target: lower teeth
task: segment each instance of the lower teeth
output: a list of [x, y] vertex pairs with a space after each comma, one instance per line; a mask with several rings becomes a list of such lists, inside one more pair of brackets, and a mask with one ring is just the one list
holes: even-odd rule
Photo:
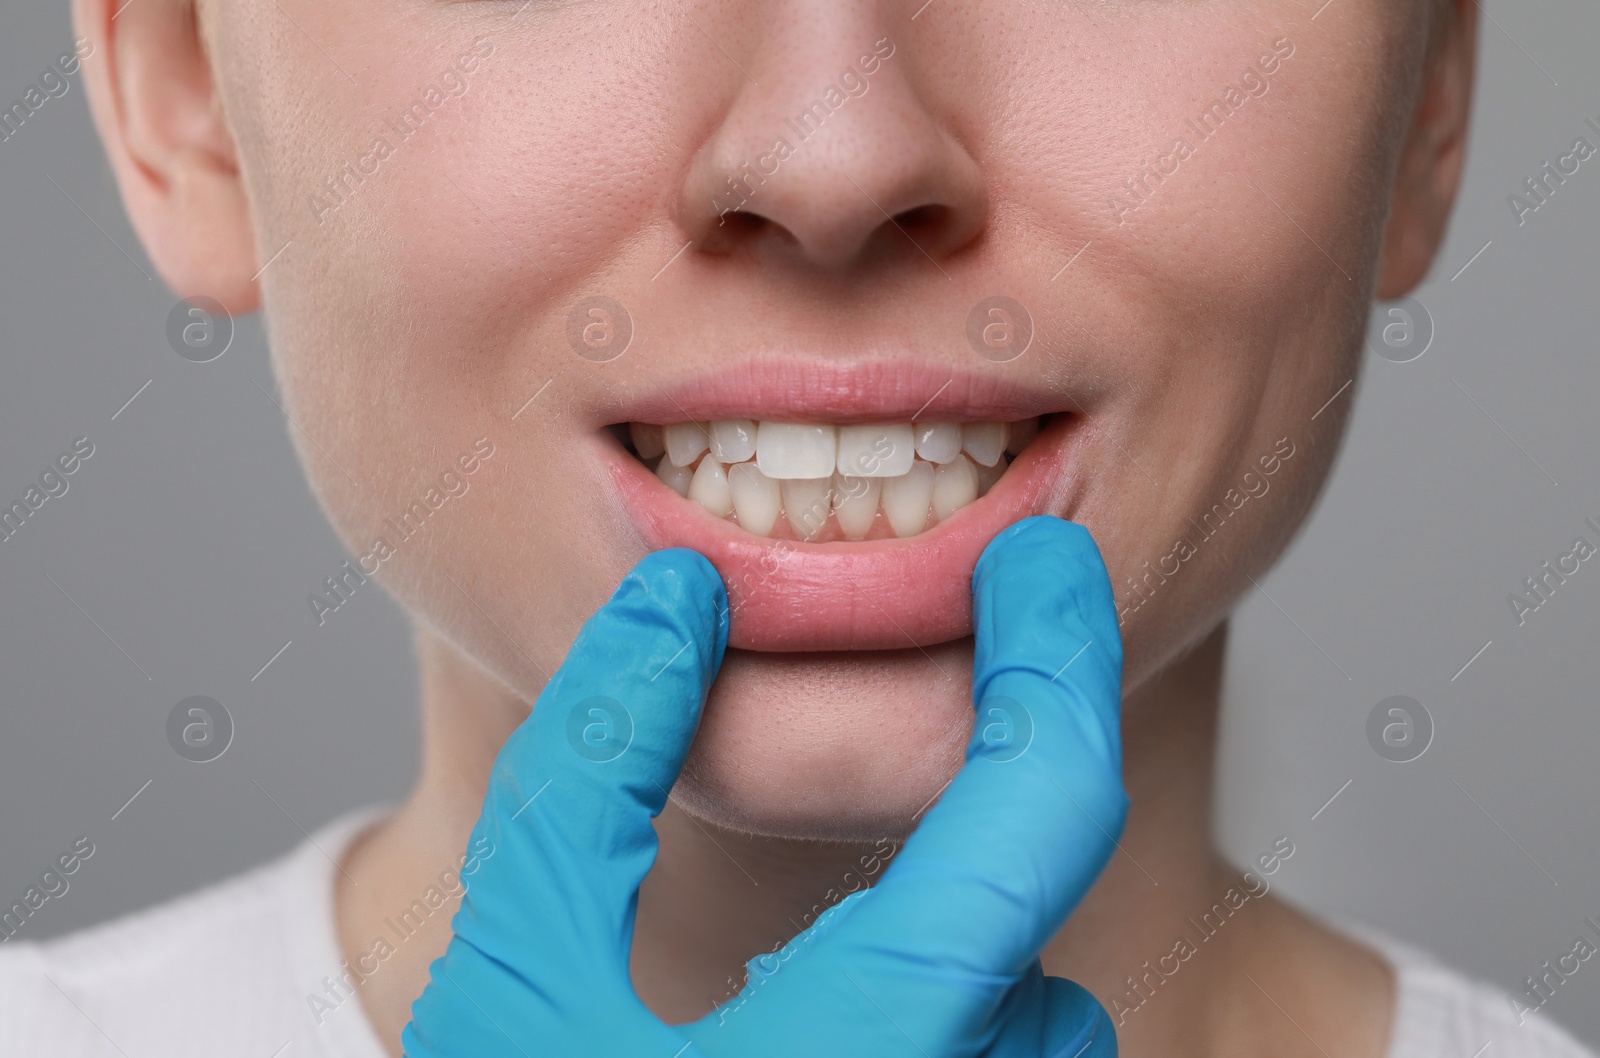
[[[890, 476], [856, 476], [837, 472], [825, 477], [777, 477], [762, 471], [760, 454], [753, 447], [754, 428], [749, 420], [659, 427], [636, 424], [630, 430], [633, 451], [653, 467], [663, 483], [716, 517], [732, 520], [754, 535], [817, 542], [907, 537], [924, 532], [987, 493], [1007, 469], [1007, 452], [1015, 455], [1038, 434], [1040, 421], [918, 426], [918, 436], [925, 443], [903, 473]], [[731, 454], [747, 457], [737, 462], [722, 462], [717, 456]], [[950, 437], [956, 429], [964, 440], [958, 450]], [[771, 458], [773, 464], [782, 466], [786, 452]], [[923, 451], [942, 461], [920, 458]], [[691, 425], [701, 432], [696, 435], [683, 428]]]

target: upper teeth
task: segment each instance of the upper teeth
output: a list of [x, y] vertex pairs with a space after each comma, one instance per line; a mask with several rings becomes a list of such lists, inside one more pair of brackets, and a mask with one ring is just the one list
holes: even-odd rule
[[889, 535], [910, 536], [927, 529], [931, 515], [940, 521], [987, 492], [1007, 466], [1005, 453], [1018, 454], [1040, 431], [1038, 418], [1015, 422], [929, 422], [844, 425], [739, 419], [659, 425], [631, 423], [632, 446], [643, 460], [660, 459], [655, 469], [660, 480], [718, 517], [736, 516], [740, 526], [757, 535], [771, 535], [781, 511], [799, 539], [817, 540], [828, 534], [830, 523], [846, 538], [860, 541], [872, 531], [880, 506]]

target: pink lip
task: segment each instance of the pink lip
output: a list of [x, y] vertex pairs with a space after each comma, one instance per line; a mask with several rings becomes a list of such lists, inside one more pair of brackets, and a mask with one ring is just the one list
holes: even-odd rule
[[[984, 496], [922, 534], [910, 538], [816, 544], [756, 537], [679, 496], [604, 431], [601, 455], [624, 504], [648, 548], [689, 547], [707, 557], [724, 578], [731, 608], [729, 646], [758, 651], [873, 650], [935, 645], [971, 634], [970, 575], [985, 545], [1006, 525], [1060, 506], [1072, 444], [1083, 416], [1071, 414], [1056, 417]], [[666, 423], [747, 416], [815, 421], [1013, 420], [1077, 408], [1059, 392], [1043, 393], [923, 364], [899, 365], [880, 361], [846, 366], [793, 361], [754, 362], [628, 402], [625, 421]]]

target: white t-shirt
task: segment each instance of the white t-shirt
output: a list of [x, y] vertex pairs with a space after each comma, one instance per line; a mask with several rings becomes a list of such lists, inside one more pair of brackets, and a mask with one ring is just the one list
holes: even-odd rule
[[[334, 865], [353, 838], [380, 814], [369, 809], [337, 819], [284, 858], [176, 901], [80, 933], [38, 944], [14, 938], [0, 946], [0, 1058], [75, 1056], [85, 1058], [385, 1058], [386, 1053], [344, 977], [347, 970], [336, 946], [332, 901]], [[1398, 999], [1388, 1058], [1597, 1058], [1544, 1015], [1534, 1015], [1520, 1026], [1504, 993], [1447, 970], [1417, 950], [1360, 927], [1353, 931], [1389, 959], [1397, 971]]]

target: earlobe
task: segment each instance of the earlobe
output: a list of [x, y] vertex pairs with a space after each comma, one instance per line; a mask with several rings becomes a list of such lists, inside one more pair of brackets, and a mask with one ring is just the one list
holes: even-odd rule
[[1431, 45], [1415, 115], [1399, 161], [1381, 255], [1376, 295], [1382, 301], [1405, 296], [1424, 279], [1442, 242], [1461, 179], [1475, 67], [1478, 6], [1471, 0], [1446, 0], [1433, 17], [1442, 20]]
[[209, 295], [235, 314], [253, 312], [259, 305], [253, 232], [232, 135], [215, 89], [210, 62], [201, 39], [194, 0], [72, 0], [76, 34], [93, 42], [96, 57], [83, 65], [92, 113], [131, 221], [157, 270], [179, 296]]

